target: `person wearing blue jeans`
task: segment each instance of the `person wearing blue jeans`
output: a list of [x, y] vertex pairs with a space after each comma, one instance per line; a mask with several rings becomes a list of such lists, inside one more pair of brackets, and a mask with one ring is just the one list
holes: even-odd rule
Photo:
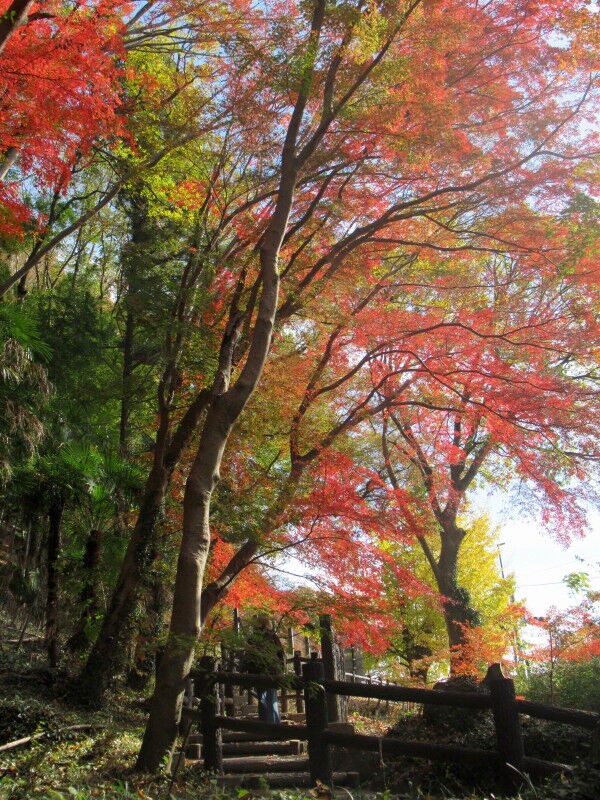
[[[252, 674], [266, 675], [270, 677], [276, 677], [284, 674], [285, 654], [279, 638], [272, 629], [269, 619], [266, 615], [262, 614], [255, 618], [252, 632], [247, 640], [246, 655], [243, 662], [244, 670]], [[274, 687], [266, 688], [257, 687], [256, 692], [258, 699], [258, 716], [260, 721], [276, 724], [281, 721], [277, 699], [277, 691]]]
[[266, 688], [268, 689], [259, 690], [258, 697], [259, 720], [265, 722], [277, 724], [281, 721], [278, 707], [277, 692], [276, 688]]

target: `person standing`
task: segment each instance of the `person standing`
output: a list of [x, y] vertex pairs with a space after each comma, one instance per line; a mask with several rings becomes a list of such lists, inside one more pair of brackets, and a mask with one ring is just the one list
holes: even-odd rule
[[[267, 615], [261, 613], [255, 619], [252, 631], [248, 637], [243, 665], [245, 671], [251, 674], [258, 674], [276, 677], [283, 675], [285, 671], [285, 653], [280, 640], [274, 631]], [[265, 688], [258, 687], [256, 692], [258, 699], [258, 712], [259, 720], [270, 723], [280, 723], [280, 718], [277, 699], [277, 689], [273, 687]]]

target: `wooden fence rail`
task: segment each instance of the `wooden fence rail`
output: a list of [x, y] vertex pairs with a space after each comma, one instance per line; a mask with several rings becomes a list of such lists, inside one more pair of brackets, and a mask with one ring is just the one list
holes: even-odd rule
[[[220, 770], [222, 766], [220, 730], [225, 729], [267, 736], [271, 740], [303, 739], [307, 741], [311, 778], [330, 785], [332, 780], [331, 746], [424, 758], [487, 764], [497, 769], [503, 778], [507, 790], [515, 790], [521, 782], [523, 772], [550, 774], [569, 770], [568, 765], [527, 757], [523, 749], [520, 714], [573, 725], [600, 733], [600, 715], [596, 713], [550, 706], [516, 699], [513, 680], [502, 677], [494, 677], [488, 681], [489, 694], [429, 690], [393, 685], [369, 684], [324, 679], [323, 661], [308, 658], [302, 665], [302, 677], [290, 675], [280, 677], [242, 674], [215, 670], [214, 658], [205, 657], [200, 661], [201, 669], [190, 674], [200, 689], [200, 713], [186, 708], [185, 716], [200, 723], [203, 739], [204, 766], [208, 770]], [[492, 710], [496, 735], [496, 750], [487, 750], [450, 745], [404, 741], [394, 737], [383, 737], [346, 733], [328, 729], [327, 697], [333, 695], [364, 697], [382, 700], [438, 705], [479, 710]], [[280, 725], [217, 715], [217, 684], [247, 688], [290, 687], [302, 694], [306, 713], [306, 725]]]

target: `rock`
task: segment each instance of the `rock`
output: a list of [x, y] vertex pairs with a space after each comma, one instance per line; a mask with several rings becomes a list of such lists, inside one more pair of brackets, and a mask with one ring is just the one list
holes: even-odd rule
[[[424, 719], [428, 725], [445, 728], [459, 732], [467, 732], [473, 728], [477, 720], [486, 711], [439, 705], [425, 705], [423, 715]], [[456, 676], [434, 684], [433, 690], [441, 692], [463, 692], [486, 693], [486, 686], [475, 678], [471, 676]]]

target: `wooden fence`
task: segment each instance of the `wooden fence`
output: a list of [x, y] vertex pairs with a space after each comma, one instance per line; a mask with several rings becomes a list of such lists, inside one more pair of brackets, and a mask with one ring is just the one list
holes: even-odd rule
[[[186, 719], [199, 722], [203, 739], [202, 749], [205, 770], [222, 771], [221, 729], [255, 734], [273, 740], [307, 740], [311, 780], [332, 785], [331, 746], [378, 752], [383, 755], [401, 755], [436, 760], [446, 760], [474, 764], [485, 764], [496, 769], [503, 778], [507, 789], [512, 790], [521, 782], [523, 773], [552, 774], [570, 770], [569, 766], [526, 756], [524, 752], [520, 721], [520, 714], [582, 727], [600, 733], [600, 714], [554, 707], [517, 699], [512, 679], [498, 677], [489, 681], [489, 694], [420, 689], [393, 685], [382, 685], [330, 680], [325, 678], [322, 660], [310, 659], [303, 664], [302, 677], [288, 676], [284, 679], [261, 675], [246, 675], [215, 670], [215, 660], [205, 655], [200, 662], [200, 669], [192, 673], [200, 703], [200, 710], [184, 709]], [[439, 705], [477, 710], [492, 710], [496, 734], [496, 750], [488, 750], [451, 745], [404, 741], [394, 737], [347, 733], [328, 728], [328, 696], [363, 697], [389, 701]], [[218, 685], [258, 688], [281, 687], [283, 682], [303, 694], [306, 717], [306, 725], [279, 725], [218, 715]]]

